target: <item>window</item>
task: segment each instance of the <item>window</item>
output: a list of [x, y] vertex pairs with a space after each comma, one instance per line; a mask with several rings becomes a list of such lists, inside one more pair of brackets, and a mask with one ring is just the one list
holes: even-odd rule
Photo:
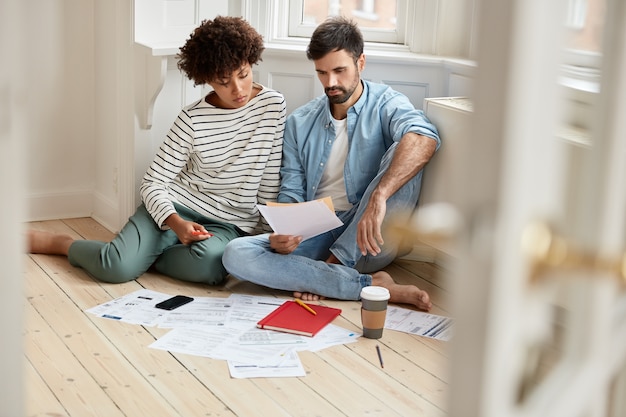
[[301, 0], [297, 1], [290, 1], [290, 12], [289, 37], [310, 37], [315, 27], [328, 17], [342, 15], [352, 19], [358, 24], [366, 41], [396, 44], [404, 44], [404, 35], [398, 26], [397, 12], [398, 8], [398, 0]]
[[602, 39], [606, 4], [606, 0], [570, 0], [567, 19], [568, 37], [568, 47], [577, 50], [592, 52], [600, 52], [602, 48]]
[[606, 0], [569, 0], [566, 21], [566, 37], [567, 63], [576, 66], [598, 68], [600, 64], [600, 59], [602, 51], [602, 40], [604, 28], [606, 8]]

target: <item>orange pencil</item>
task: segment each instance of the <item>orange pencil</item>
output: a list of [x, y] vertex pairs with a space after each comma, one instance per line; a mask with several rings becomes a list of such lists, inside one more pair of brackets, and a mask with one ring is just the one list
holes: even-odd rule
[[214, 236], [209, 232], [205, 232], [197, 230], [195, 230], [191, 232], [191, 234], [196, 236], [201, 235], [208, 235], [210, 237]]
[[301, 306], [314, 315], [317, 315], [317, 312], [316, 312], [310, 307], [302, 301], [299, 299], [295, 299], [295, 302]]

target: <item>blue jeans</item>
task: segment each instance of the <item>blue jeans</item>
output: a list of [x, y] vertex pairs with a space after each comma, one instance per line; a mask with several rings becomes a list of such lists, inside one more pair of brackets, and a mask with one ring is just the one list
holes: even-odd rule
[[[276, 253], [270, 247], [269, 234], [237, 238], [228, 243], [225, 249], [222, 261], [227, 271], [237, 278], [275, 289], [313, 293], [325, 297], [347, 300], [359, 300], [362, 287], [371, 285], [372, 279], [371, 273], [379, 270], [390, 264], [397, 255], [400, 242], [385, 236], [385, 228], [391, 218], [397, 221], [407, 220], [416, 206], [421, 187], [422, 172], [421, 171], [387, 200], [387, 209], [382, 228], [385, 242], [379, 254], [363, 256], [356, 242], [357, 226], [372, 193], [391, 162], [396, 147], [392, 146], [384, 156], [378, 173], [367, 189], [360, 203], [348, 211], [336, 213], [345, 225], [302, 242], [295, 251], [287, 255]], [[342, 264], [328, 264], [324, 261], [333, 253]]]

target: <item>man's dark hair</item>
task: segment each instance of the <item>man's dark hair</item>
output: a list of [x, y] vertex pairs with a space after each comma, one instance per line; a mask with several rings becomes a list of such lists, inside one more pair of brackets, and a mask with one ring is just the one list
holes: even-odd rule
[[192, 33], [177, 55], [178, 61], [178, 68], [184, 72], [197, 85], [205, 84], [212, 81], [229, 76], [247, 62], [252, 65], [261, 60], [261, 55], [264, 48], [262, 36], [247, 22], [239, 17], [218, 16], [213, 20], [205, 20]]
[[313, 33], [306, 53], [309, 60], [315, 60], [320, 59], [329, 53], [334, 51], [345, 50], [352, 55], [355, 61], [362, 55], [364, 46], [364, 41], [360, 30], [354, 22], [344, 17], [331, 17], [326, 20], [317, 27]]

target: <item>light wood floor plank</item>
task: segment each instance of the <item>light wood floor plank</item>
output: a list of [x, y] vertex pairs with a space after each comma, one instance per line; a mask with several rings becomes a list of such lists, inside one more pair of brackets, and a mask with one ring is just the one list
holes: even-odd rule
[[255, 383], [253, 379], [235, 379], [230, 377], [226, 361], [221, 361], [189, 355], [175, 354], [181, 364], [206, 385], [208, 390], [214, 395], [219, 398], [238, 416], [250, 416], [265, 415], [278, 417], [283, 416], [292, 416], [287, 406], [279, 403], [267, 393], [260, 389]]
[[[109, 338], [118, 334], [125, 334], [132, 337], [136, 334], [136, 326], [123, 323], [100, 321], [104, 329], [100, 330], [81, 308], [81, 300], [69, 284], [73, 300], [49, 279], [42, 278], [26, 285], [25, 290], [31, 304], [45, 320], [77, 358], [79, 363], [86, 369], [98, 384], [126, 415], [179, 415], [176, 410], [137, 370], [134, 363], [130, 362], [125, 355], [135, 345], [130, 341], [124, 343], [124, 353]], [[64, 282], [59, 277], [62, 273], [57, 272], [57, 278]], [[47, 296], [39, 296], [40, 292]]]
[[306, 382], [306, 377], [293, 379], [291, 378], [259, 378], [254, 380], [255, 385], [268, 394], [289, 411], [292, 416], [307, 417], [332, 416], [341, 415], [335, 406], [317, 393]]
[[[70, 416], [93, 416], [112, 417], [124, 415], [114, 402], [107, 394], [104, 389], [82, 365], [64, 342], [30, 303], [26, 303], [24, 311], [28, 319], [27, 323], [28, 329], [25, 333], [25, 351], [29, 361], [45, 381]], [[27, 403], [31, 401], [37, 401], [37, 398], [30, 397], [33, 393], [27, 390]]]
[[116, 235], [90, 218], [74, 218], [72, 219], [66, 219], [62, 222], [69, 227], [75, 232], [86, 239], [109, 241]]
[[[422, 370], [406, 359], [394, 354], [378, 341], [372, 340], [362, 340], [352, 349], [346, 352], [347, 347], [340, 349], [328, 349], [320, 352], [319, 356], [334, 368], [342, 372], [347, 378], [360, 386], [370, 395], [385, 399], [388, 407], [403, 416], [414, 415], [437, 416], [444, 416], [441, 407], [445, 406], [445, 400], [436, 391], [438, 387], [446, 387], [440, 380], [425, 375]], [[381, 347], [381, 351], [384, 359], [384, 368], [381, 368], [375, 348], [377, 344]], [[420, 374], [418, 378], [399, 378], [398, 375], [409, 375], [414, 372]], [[416, 390], [421, 395], [415, 395]]]
[[[322, 397], [334, 405], [342, 415], [349, 416], [406, 416], [397, 412], [387, 404], [385, 399], [370, 393], [360, 385], [360, 381], [356, 381], [344, 374], [342, 370], [334, 367], [322, 358], [329, 353], [325, 350], [319, 353], [309, 352], [301, 352], [301, 357], [306, 366], [307, 372], [306, 383]], [[383, 380], [377, 377], [377, 381], [382, 384]], [[333, 347], [329, 349], [339, 349], [339, 347]]]
[[27, 391], [27, 398], [32, 399], [36, 399], [36, 401], [29, 400], [24, 406], [25, 415], [31, 417], [47, 416], [64, 417], [69, 417], [69, 415], [41, 376], [26, 357], [25, 359], [23, 371], [25, 393]]

